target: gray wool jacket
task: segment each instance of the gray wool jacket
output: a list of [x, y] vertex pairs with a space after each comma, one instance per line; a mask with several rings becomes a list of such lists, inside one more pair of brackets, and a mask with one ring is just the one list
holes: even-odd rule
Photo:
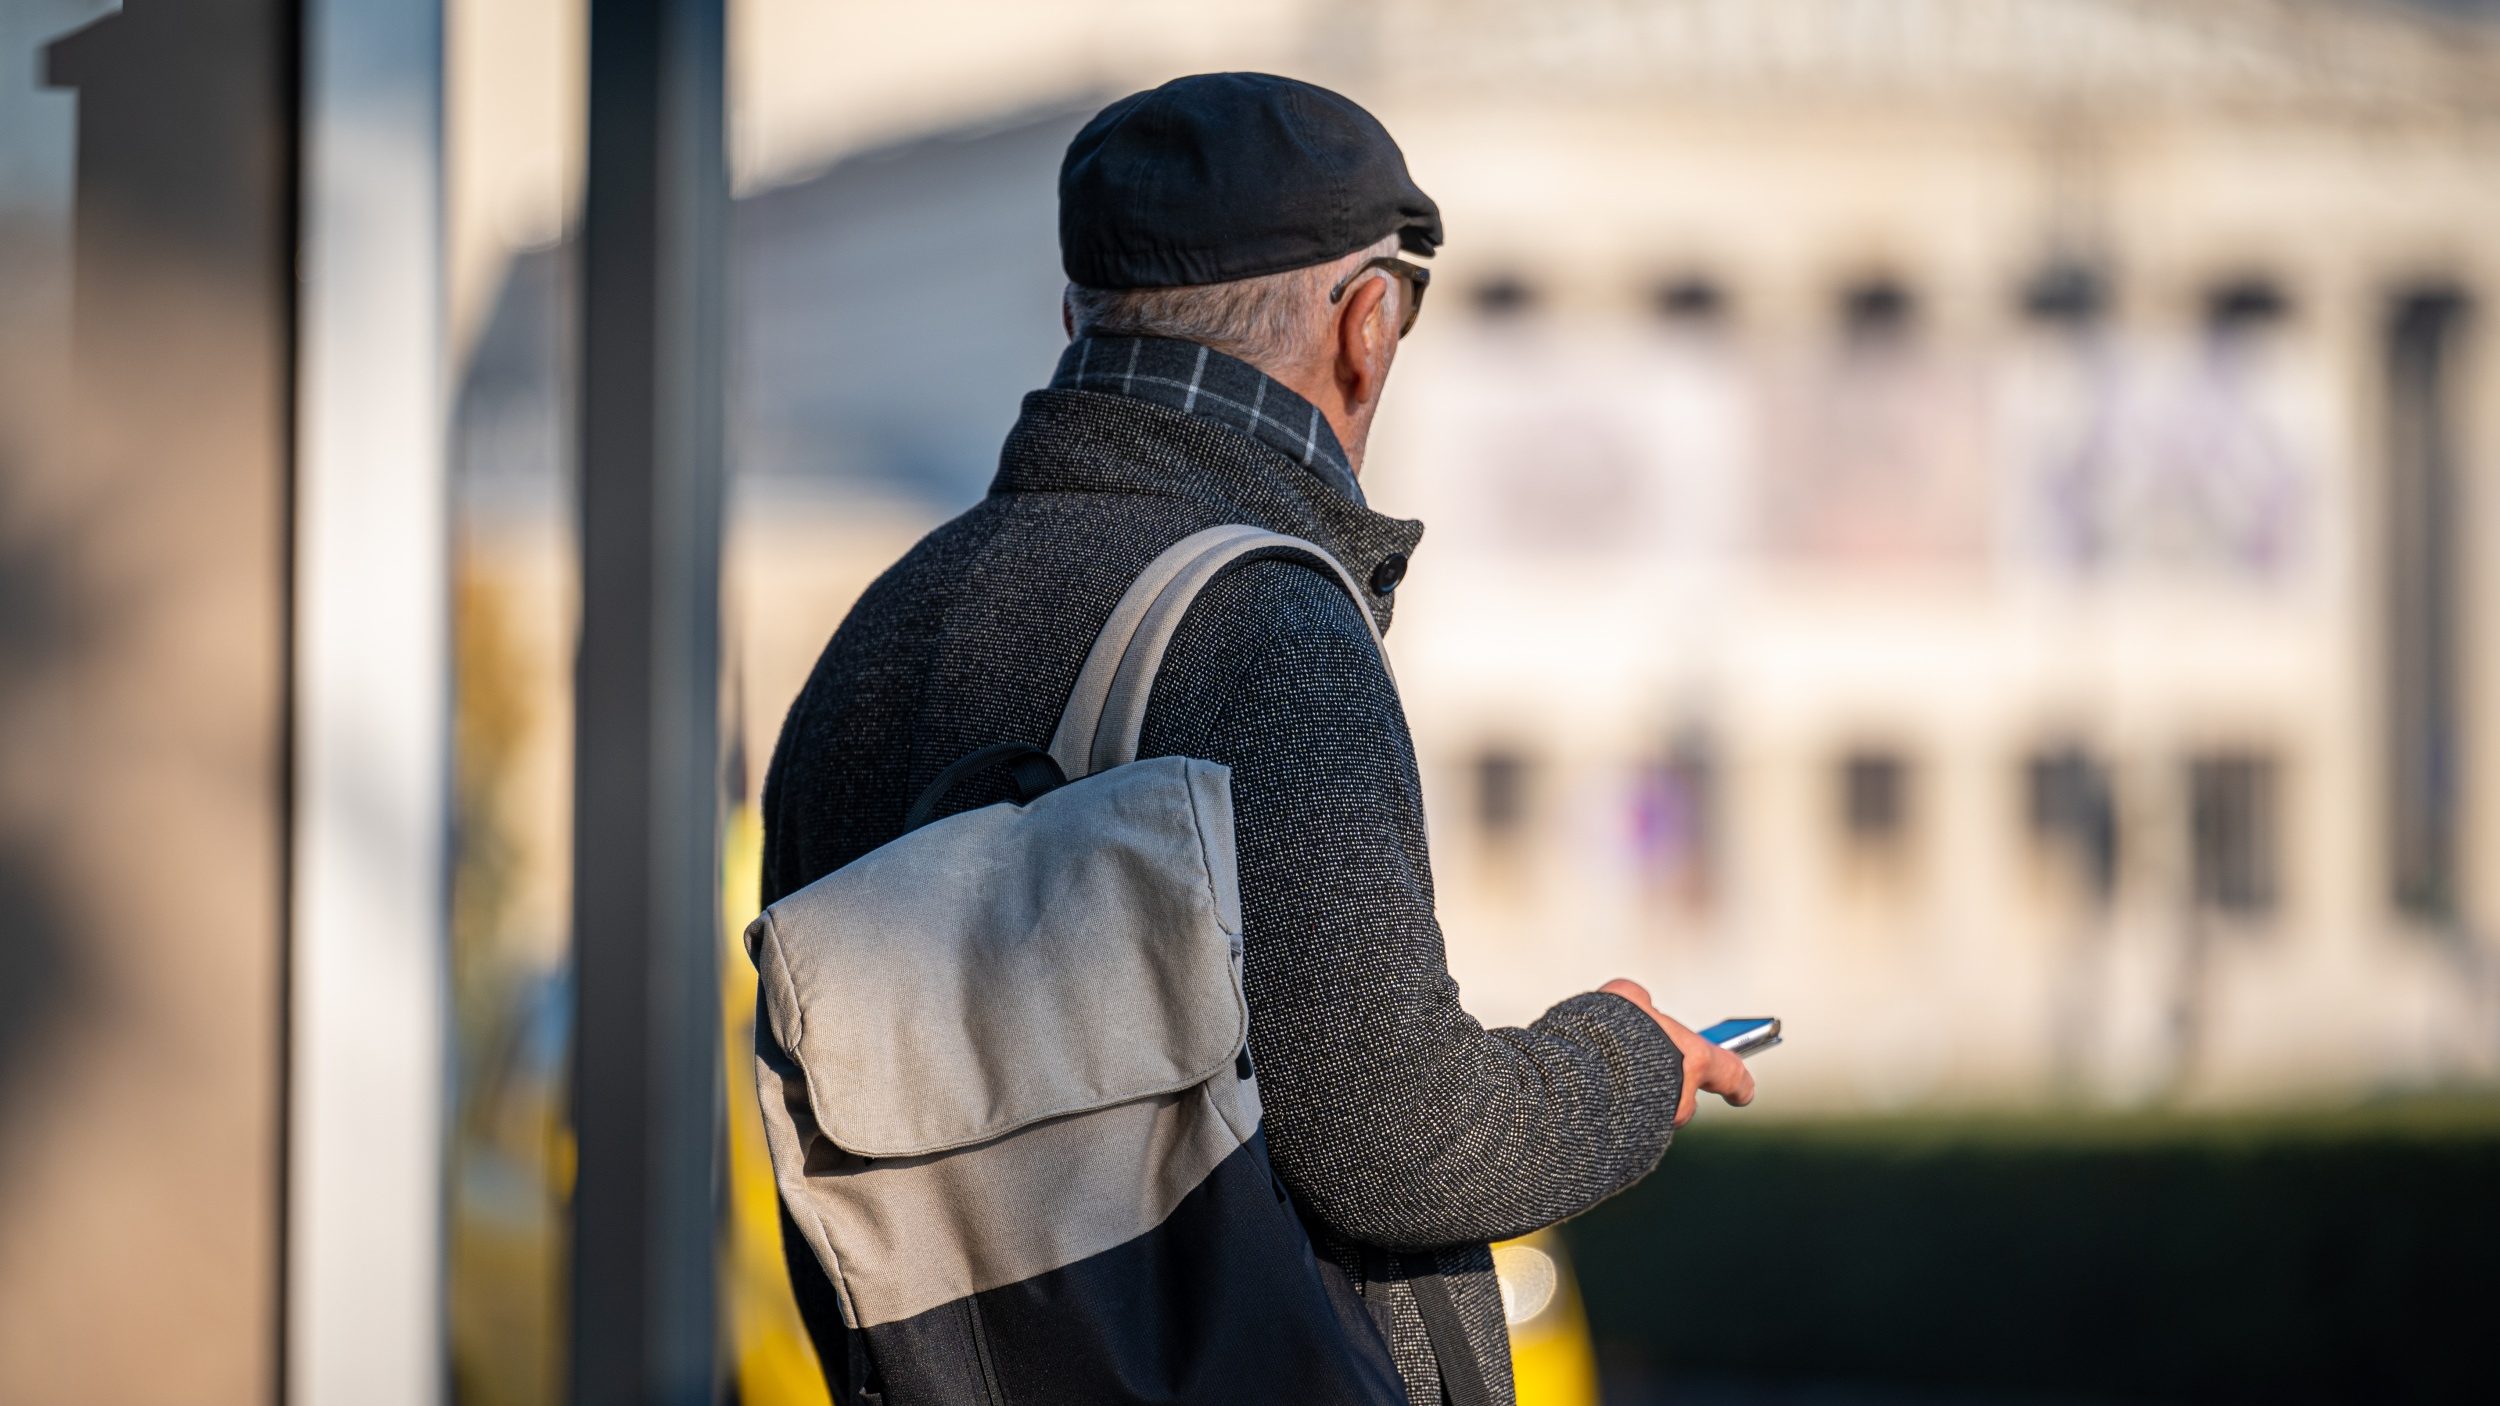
[[[1683, 1073], [1675, 1045], [1635, 1006], [1609, 993], [1571, 997], [1525, 1028], [1485, 1029], [1462, 1008], [1437, 925], [1416, 759], [1399, 697], [1351, 599], [1312, 567], [1272, 559], [1251, 561], [1214, 582], [1183, 622], [1150, 699], [1140, 754], [1203, 757], [1231, 768], [1244, 924], [1244, 980], [1270, 1154], [1321, 1254], [1373, 1305], [1414, 1403], [1443, 1400], [1432, 1349], [1393, 1252], [1429, 1251], [1450, 1286], [1496, 1401], [1513, 1400], [1503, 1311], [1487, 1245], [1583, 1213], [1652, 1170], [1668, 1146]], [[869, 588], [833, 637], [786, 719], [766, 782], [762, 897], [769, 904], [898, 836], [912, 800], [953, 760], [992, 742], [1047, 743], [1088, 647], [1130, 579], [1163, 549], [1200, 528], [1242, 522], [1323, 545], [1363, 584], [1382, 627], [1422, 526], [1369, 511], [1326, 424], [1306, 402], [1246, 364], [1185, 342], [1090, 338], [1072, 346], [1050, 388], [1027, 395], [986, 498], [929, 534]], [[828, 1286], [804, 1246], [793, 1246], [791, 1274], [839, 1401], [876, 1400], [864, 1346], [843, 1332]], [[1007, 799], [1005, 780], [959, 788], [950, 810]]]

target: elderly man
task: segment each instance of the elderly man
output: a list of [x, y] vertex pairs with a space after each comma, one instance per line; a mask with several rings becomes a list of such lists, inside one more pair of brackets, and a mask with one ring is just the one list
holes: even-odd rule
[[[1422, 527], [1369, 509], [1358, 476], [1401, 337], [1416, 324], [1429, 273], [1401, 256], [1435, 250], [1442, 222], [1379, 122], [1337, 93], [1262, 74], [1188, 77], [1110, 105], [1071, 144], [1060, 178], [1067, 348], [1048, 387], [1026, 397], [986, 499], [930, 534], [870, 588], [834, 637], [788, 716], [766, 786], [765, 898], [772, 902], [898, 837], [912, 801], [949, 762], [999, 740], [1047, 738], [1105, 616], [1148, 561], [1193, 532], [1237, 522], [1306, 539], [1339, 559], [1384, 629]], [[1333, 575], [1275, 558], [1251, 560], [1215, 580], [1181, 621], [1149, 700], [1139, 755], [1202, 757], [1229, 766], [1237, 835], [1244, 987], [1270, 1157], [1356, 1334], [1377, 1333], [1414, 1403], [1512, 1400], [1502, 1305], [1487, 1246], [1583, 1212], [1649, 1172], [1702, 1089], [1743, 1104], [1753, 1089], [1741, 1062], [1660, 1013], [1625, 980], [1561, 1002], [1527, 1028], [1486, 1030], [1462, 1008], [1437, 929], [1417, 764], [1397, 693], [1358, 606]], [[792, 1237], [791, 1269], [837, 1400], [887, 1401], [872, 1351], [842, 1320], [823, 1269]], [[1240, 1379], [1206, 1400], [1264, 1401], [1260, 1382]], [[980, 1377], [995, 1400], [1014, 1373], [983, 1356]], [[1002, 780], [958, 795], [958, 809], [1005, 798]]]

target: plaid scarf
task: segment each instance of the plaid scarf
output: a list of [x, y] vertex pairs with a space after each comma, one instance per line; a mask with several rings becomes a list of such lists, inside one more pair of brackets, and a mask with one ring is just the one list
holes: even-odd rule
[[1088, 336], [1073, 341], [1061, 357], [1049, 388], [1121, 395], [1155, 403], [1235, 429], [1287, 456], [1357, 506], [1365, 501], [1349, 462], [1330, 424], [1310, 402], [1250, 364], [1197, 343], [1157, 337]]

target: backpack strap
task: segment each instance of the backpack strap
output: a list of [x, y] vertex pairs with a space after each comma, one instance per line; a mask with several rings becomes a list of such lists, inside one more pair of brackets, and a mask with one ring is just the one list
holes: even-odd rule
[[[1163, 658], [1182, 620], [1201, 592], [1228, 568], [1252, 556], [1293, 558], [1326, 570], [1353, 601], [1377, 649], [1382, 637], [1361, 589], [1335, 556], [1308, 540], [1240, 525], [1223, 525], [1187, 536], [1150, 562], [1119, 600], [1085, 660], [1048, 751], [1069, 780], [1136, 760], [1147, 705]], [[1398, 1256], [1412, 1287], [1450, 1406], [1495, 1406], [1448, 1286], [1429, 1253]]]
[[1209, 528], [1185, 538], [1152, 560], [1117, 603], [1085, 661], [1049, 747], [1050, 755], [1071, 779], [1136, 759], [1146, 706], [1161, 663], [1180, 622], [1201, 591], [1229, 567], [1254, 554], [1293, 557], [1329, 572], [1354, 602], [1377, 646], [1379, 634], [1359, 586], [1330, 553], [1305, 539], [1236, 524]]
[[1181, 540], [1151, 560], [1115, 605], [1082, 666], [1047, 750], [1072, 780], [1088, 773], [1093, 742], [1117, 667], [1143, 618], [1160, 594], [1199, 555], [1235, 537], [1253, 534], [1255, 530], [1235, 524], [1206, 529]]
[[1494, 1406], [1494, 1400], [1450, 1289], [1431, 1252], [1399, 1255], [1409, 1275], [1408, 1281], [1432, 1349], [1446, 1402], [1451, 1406]]

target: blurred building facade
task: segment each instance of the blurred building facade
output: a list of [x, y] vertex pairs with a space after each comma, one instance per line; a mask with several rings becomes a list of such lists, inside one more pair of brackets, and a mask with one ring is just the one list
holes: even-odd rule
[[[1426, 319], [1405, 352], [1364, 479], [1374, 505], [1429, 524], [1391, 642], [1421, 750], [1451, 962], [1479, 1014], [1506, 1021], [1617, 973], [1644, 979], [1687, 1018], [1777, 1012], [1793, 1036], [1763, 1071], [1790, 1110], [1956, 1103], [2303, 1100], [2500, 1076], [2500, 663], [2471, 645], [2496, 617], [2500, 360], [2489, 353], [2500, 195], [2500, 35], [2470, 8], [2243, 0], [2186, 9], [2116, 0], [2112, 1], [1291, 6], [1268, 46], [1223, 62], [1281, 68], [1344, 88], [1385, 118], [1452, 224]], [[882, 565], [985, 486], [996, 442], [1057, 348], [1052, 181], [1059, 146], [1101, 99], [1169, 75], [1168, 55], [1142, 39], [1133, 54], [1067, 69], [1063, 95], [751, 180], [733, 222], [732, 543], [725, 594], [750, 782], [823, 638]], [[521, 257], [483, 322], [458, 443], [485, 573], [536, 571], [531, 480], [563, 459], [539, 358], [510, 356], [560, 292], [550, 250]]]
[[1471, 9], [1472, 28], [1400, 11], [1376, 99], [1459, 230], [1436, 284], [1459, 294], [1407, 357], [1366, 477], [1377, 499], [1431, 523], [1395, 645], [1434, 800], [1443, 913], [1471, 993], [1502, 1014], [1624, 967], [1697, 1018], [1759, 1009], [1784, 1015], [1794, 1035], [1765, 1073], [1784, 1100], [1826, 1106], [2076, 1098], [2278, 1100], [2491, 1077], [2499, 1065], [2500, 776], [2484, 740], [2500, 718], [2500, 672], [2471, 643], [2493, 609], [2495, 374], [2473, 292], [2492, 287], [2500, 61], [2490, 30], [2378, 5], [1567, 5], [1535, 19]]

